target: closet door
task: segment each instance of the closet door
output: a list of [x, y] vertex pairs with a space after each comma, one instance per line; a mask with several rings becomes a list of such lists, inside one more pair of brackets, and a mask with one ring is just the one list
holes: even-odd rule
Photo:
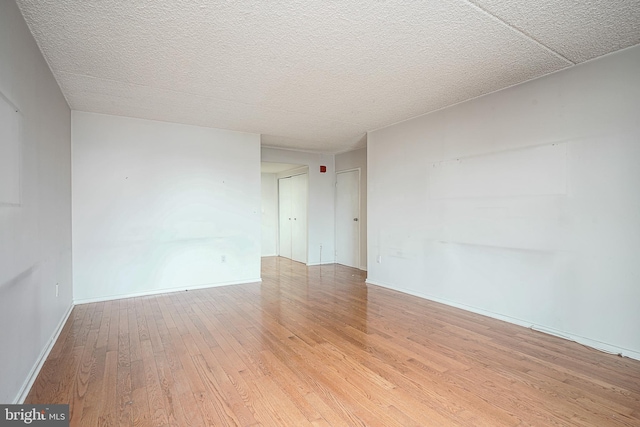
[[278, 195], [279, 201], [279, 255], [288, 258], [292, 258], [292, 178], [292, 177], [279, 179], [279, 191]]
[[292, 177], [292, 199], [291, 212], [293, 217], [291, 231], [291, 241], [292, 259], [303, 263], [307, 263], [307, 204], [308, 174], [297, 175]]

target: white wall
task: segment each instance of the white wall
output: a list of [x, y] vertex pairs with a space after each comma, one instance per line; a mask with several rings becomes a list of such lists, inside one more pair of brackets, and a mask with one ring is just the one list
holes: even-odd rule
[[344, 171], [359, 168], [360, 170], [360, 219], [359, 223], [360, 227], [360, 269], [367, 270], [367, 147], [335, 155], [336, 172]]
[[73, 171], [73, 225], [74, 299], [78, 302], [113, 298], [189, 288], [256, 281], [260, 278], [261, 225], [260, 162], [259, 135], [185, 125], [73, 111], [72, 115]]
[[640, 47], [636, 47], [527, 83], [370, 133], [368, 139], [369, 193], [369, 281], [572, 338], [593, 346], [640, 358], [640, 154]]
[[[335, 262], [334, 226], [335, 222], [334, 217], [335, 171], [333, 155], [271, 148], [264, 147], [262, 151], [262, 162], [284, 163], [305, 165], [309, 166], [308, 210], [308, 265], [316, 265], [320, 263], [331, 263]], [[326, 173], [320, 173], [320, 164], [327, 167]], [[320, 254], [320, 245], [322, 245], [322, 261]]]
[[261, 203], [262, 241], [262, 246], [261, 256], [277, 256], [278, 224], [278, 185], [275, 173], [261, 173], [261, 194], [262, 196]]
[[[14, 2], [3, 0], [0, 4], [0, 91], [20, 110], [22, 117], [22, 135], [21, 160], [18, 166], [21, 196], [19, 205], [0, 205], [0, 403], [21, 402], [41, 359], [72, 306], [71, 253], [71, 209], [70, 110]], [[55, 292], [56, 283], [59, 283], [59, 297]]]

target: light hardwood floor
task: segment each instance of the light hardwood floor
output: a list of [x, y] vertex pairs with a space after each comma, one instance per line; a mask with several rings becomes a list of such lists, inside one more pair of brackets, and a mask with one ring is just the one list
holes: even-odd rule
[[231, 425], [254, 426], [517, 426], [640, 426], [640, 361], [604, 354], [572, 342], [404, 294], [364, 284], [365, 272], [341, 266], [308, 267], [282, 258], [264, 258], [261, 284], [239, 285], [82, 305], [75, 307], [25, 403], [71, 403], [71, 426], [216, 426]]

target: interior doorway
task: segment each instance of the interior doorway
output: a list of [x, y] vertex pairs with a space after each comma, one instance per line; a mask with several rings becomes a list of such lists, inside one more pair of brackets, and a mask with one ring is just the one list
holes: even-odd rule
[[354, 169], [336, 173], [336, 262], [340, 264], [352, 267], [359, 268], [360, 258], [360, 169]]

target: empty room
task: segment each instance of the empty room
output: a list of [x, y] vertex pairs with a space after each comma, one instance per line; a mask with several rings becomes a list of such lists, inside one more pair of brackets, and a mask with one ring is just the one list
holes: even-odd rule
[[0, 0], [0, 425], [165, 426], [640, 426], [640, 0], [517, 0], [335, 1], [101, 0]]

